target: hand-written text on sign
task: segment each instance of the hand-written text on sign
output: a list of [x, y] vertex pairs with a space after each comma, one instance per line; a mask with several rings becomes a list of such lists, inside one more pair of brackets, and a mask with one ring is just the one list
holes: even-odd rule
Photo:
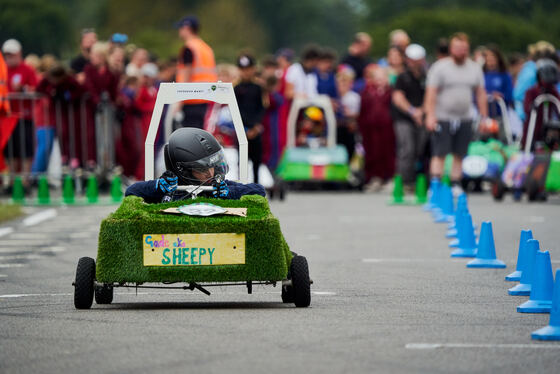
[[225, 233], [219, 234], [148, 234], [143, 236], [144, 266], [181, 266], [204, 265], [222, 265], [245, 264], [245, 234]]

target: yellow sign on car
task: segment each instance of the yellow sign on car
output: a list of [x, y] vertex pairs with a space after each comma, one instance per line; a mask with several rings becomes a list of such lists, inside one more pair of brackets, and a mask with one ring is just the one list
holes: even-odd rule
[[165, 266], [222, 265], [245, 264], [245, 234], [227, 233], [213, 233], [209, 234], [147, 234], [143, 236], [143, 250], [144, 266]]

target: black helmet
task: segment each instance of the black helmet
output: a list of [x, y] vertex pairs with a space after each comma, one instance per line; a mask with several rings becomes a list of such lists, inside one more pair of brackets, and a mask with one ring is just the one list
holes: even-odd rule
[[[164, 155], [166, 168], [176, 174], [179, 179], [179, 184], [186, 185], [205, 183], [214, 180], [223, 181], [228, 170], [228, 165], [222, 147], [214, 137], [206, 131], [196, 128], [180, 128], [172, 133], [167, 144], [164, 147]], [[205, 173], [213, 167], [215, 173], [206, 181], [198, 179], [193, 175], [193, 171], [201, 173]]]
[[544, 84], [556, 84], [558, 81], [558, 66], [553, 60], [549, 59], [539, 59], [536, 64], [538, 81]]

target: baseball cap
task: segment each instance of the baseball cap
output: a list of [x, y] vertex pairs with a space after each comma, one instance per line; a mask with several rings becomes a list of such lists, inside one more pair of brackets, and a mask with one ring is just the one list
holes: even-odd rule
[[425, 48], [418, 44], [411, 44], [406, 48], [405, 53], [406, 57], [410, 58], [412, 60], [420, 60], [425, 58], [426, 54]]
[[180, 28], [186, 26], [190, 27], [193, 31], [197, 32], [199, 28], [199, 22], [197, 17], [193, 16], [187, 16], [182, 18], [179, 22], [175, 23], [175, 28]]
[[119, 33], [115, 33], [111, 36], [110, 40], [112, 43], [119, 44], [126, 44], [128, 40], [128, 36], [125, 34]]
[[2, 47], [2, 51], [3, 53], [12, 54], [16, 54], [21, 52], [22, 47], [19, 41], [18, 41], [14, 39], [8, 39], [3, 43]]
[[255, 65], [255, 61], [253, 57], [249, 55], [246, 54], [240, 55], [237, 60], [237, 66], [240, 68], [246, 68], [251, 67]]
[[141, 74], [151, 78], [156, 78], [158, 74], [159, 70], [156, 64], [152, 63], [145, 63], [141, 68]]

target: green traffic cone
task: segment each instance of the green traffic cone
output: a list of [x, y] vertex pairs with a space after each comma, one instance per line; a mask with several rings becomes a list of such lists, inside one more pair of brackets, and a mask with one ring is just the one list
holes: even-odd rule
[[111, 183], [111, 197], [113, 202], [119, 202], [123, 199], [123, 194], [121, 186], [122, 184], [120, 175], [115, 175]]
[[393, 201], [392, 199], [391, 204], [403, 204], [404, 202], [404, 191], [402, 178], [400, 175], [396, 175], [394, 178]]
[[16, 177], [15, 177], [12, 189], [12, 198], [13, 202], [19, 204], [23, 204], [25, 199], [25, 195], [22, 178], [18, 176]]
[[88, 203], [94, 203], [98, 202], [98, 194], [99, 196], [97, 180], [96, 176], [93, 174], [91, 175], [90, 175], [88, 179], [86, 191], [86, 195]]
[[69, 175], [65, 175], [63, 182], [63, 202], [66, 204], [74, 204], [75, 202], [74, 183], [72, 177]]
[[50, 204], [50, 195], [48, 183], [46, 176], [42, 176], [39, 178], [38, 185], [38, 200], [39, 204], [43, 205], [47, 205]]
[[427, 201], [427, 183], [426, 176], [423, 174], [419, 174], [416, 181], [415, 191], [416, 199], [416, 204], [425, 204]]
[[450, 176], [447, 174], [443, 176], [442, 181], [443, 184], [449, 187], [451, 186], [451, 183]]

